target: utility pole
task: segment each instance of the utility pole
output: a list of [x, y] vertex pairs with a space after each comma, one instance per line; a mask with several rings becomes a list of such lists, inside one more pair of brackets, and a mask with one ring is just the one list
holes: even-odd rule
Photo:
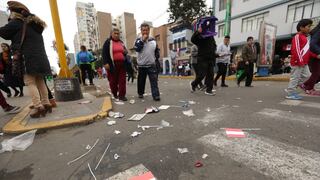
[[230, 36], [231, 24], [231, 0], [225, 0], [227, 1], [226, 4], [226, 12], [225, 21], [224, 32], [224, 36]]
[[56, 0], [49, 0], [50, 4], [51, 11], [53, 24], [55, 33], [57, 50], [59, 58], [60, 66], [60, 70], [59, 77], [62, 78], [69, 78], [71, 77], [71, 73], [68, 67], [66, 59], [64, 43], [62, 33], [60, 20], [59, 15], [59, 13]]

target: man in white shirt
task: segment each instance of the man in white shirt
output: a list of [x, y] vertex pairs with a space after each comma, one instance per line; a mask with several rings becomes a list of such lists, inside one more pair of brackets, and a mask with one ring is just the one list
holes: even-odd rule
[[225, 84], [225, 78], [227, 73], [228, 65], [230, 62], [230, 57], [232, 53], [231, 54], [230, 47], [230, 36], [225, 36], [224, 41], [224, 42], [220, 44], [217, 48], [217, 53], [219, 57], [217, 57], [217, 60], [216, 60], [218, 68], [218, 72], [216, 77], [214, 80], [214, 85], [217, 86], [217, 82], [220, 77], [221, 76], [222, 76], [221, 83], [221, 87], [227, 87], [229, 86]]

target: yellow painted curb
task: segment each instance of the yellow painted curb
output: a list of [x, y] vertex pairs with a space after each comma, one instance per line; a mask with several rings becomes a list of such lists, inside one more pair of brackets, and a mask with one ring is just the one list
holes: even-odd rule
[[49, 129], [63, 127], [71, 125], [82, 124], [86, 124], [103, 118], [107, 116], [108, 115], [108, 111], [112, 109], [111, 97], [105, 97], [103, 102], [102, 107], [100, 112], [95, 114], [77, 117], [67, 119], [63, 120], [58, 120], [49, 122], [39, 123], [31, 125], [26, 125], [27, 123], [25, 119], [29, 112], [30, 111], [29, 106], [26, 107], [10, 121], [3, 127], [3, 132], [9, 134], [13, 134], [20, 133], [36, 129]]

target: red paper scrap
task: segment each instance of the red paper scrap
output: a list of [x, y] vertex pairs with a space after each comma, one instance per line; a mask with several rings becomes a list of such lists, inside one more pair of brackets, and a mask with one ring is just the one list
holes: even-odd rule
[[236, 138], [245, 138], [246, 136], [244, 132], [243, 133], [242, 129], [237, 129], [228, 128], [224, 129], [226, 130], [227, 137]]
[[128, 180], [156, 180], [156, 179], [152, 173], [151, 171], [148, 172], [142, 175], [133, 177]]

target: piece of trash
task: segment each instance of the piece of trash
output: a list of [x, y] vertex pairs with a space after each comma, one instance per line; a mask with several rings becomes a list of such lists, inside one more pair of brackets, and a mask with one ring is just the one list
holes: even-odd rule
[[0, 133], [0, 136], [3, 136], [4, 134], [5, 133]]
[[241, 100], [241, 98], [234, 98], [237, 100]]
[[91, 100], [87, 100], [85, 101], [79, 102], [79, 104], [88, 104], [93, 102]]
[[112, 120], [113, 121], [109, 121], [106, 123], [110, 126], [117, 124], [116, 123], [116, 121]]
[[211, 110], [209, 107], [207, 108], [206, 109], [207, 112], [211, 112]]
[[202, 157], [202, 159], [206, 159], [208, 156], [208, 154], [203, 154]]
[[[239, 130], [246, 131], [258, 131], [262, 129], [260, 128], [242, 128]], [[225, 130], [229, 128], [220, 128], [221, 130]]]
[[142, 132], [138, 132], [136, 131], [132, 133], [131, 136], [132, 137], [136, 137], [140, 135], [141, 133], [142, 135]]
[[93, 146], [90, 148], [92, 149], [90, 149], [85, 153], [77, 158], [73, 160], [68, 162], [67, 165], [69, 165], [75, 162], [85, 156], [89, 153], [91, 152], [91, 151], [96, 145], [99, 141], [99, 139], [97, 139]]
[[239, 108], [241, 106], [235, 105], [231, 106], [234, 108]]
[[145, 116], [147, 114], [134, 114], [133, 116], [128, 119], [128, 121], [138, 121], [142, 120]]
[[189, 117], [195, 116], [195, 114], [194, 114], [192, 109], [185, 111], [183, 111], [183, 114]]
[[88, 167], [90, 172], [94, 179], [95, 180], [96, 180], [96, 178], [91, 168], [89, 163], [88, 162]]
[[116, 160], [120, 158], [121, 157], [117, 154], [114, 154], [114, 159]]
[[234, 138], [245, 138], [246, 136], [244, 132], [243, 133], [242, 129], [237, 129], [227, 128], [225, 129], [227, 136], [227, 137]]
[[121, 131], [115, 130], [114, 133], [118, 135], [119, 133], [120, 135]]
[[169, 108], [171, 106], [167, 105], [162, 105], [157, 109], [161, 110], [165, 110]]
[[89, 145], [87, 145], [85, 149], [87, 150], [91, 149], [91, 146]]
[[119, 101], [115, 101], [114, 103], [118, 105], [124, 105], [126, 103]]
[[97, 165], [96, 165], [95, 169], [96, 171], [98, 167], [102, 160], [105, 155], [105, 154], [109, 148], [111, 144], [112, 143], [109, 143], [101, 157], [100, 160], [99, 160]]
[[178, 150], [180, 154], [188, 153], [189, 152], [187, 148], [180, 148], [176, 149]]
[[151, 171], [150, 171], [146, 173], [138, 176], [135, 176], [129, 179], [130, 180], [156, 180], [156, 179], [152, 173]]
[[170, 125], [170, 123], [164, 120], [161, 121], [161, 126], [164, 127], [172, 127], [172, 125]]
[[159, 109], [155, 107], [151, 106], [152, 107], [146, 108], [145, 113], [147, 114], [151, 113], [155, 113], [159, 112]]
[[113, 111], [109, 111], [108, 115], [110, 116], [108, 117], [113, 117], [115, 113]]
[[110, 111], [109, 114], [108, 112], [109, 117], [118, 118], [123, 118], [124, 116], [124, 114], [123, 113]]
[[162, 120], [160, 125], [146, 125], [142, 126], [138, 125], [137, 127], [142, 129], [144, 132], [146, 129], [153, 128], [157, 128], [157, 130], [167, 127], [174, 127], [170, 125], [170, 123], [163, 120]]
[[128, 102], [131, 104], [135, 104], [135, 100], [133, 99]]
[[23, 151], [29, 147], [33, 142], [34, 140], [35, 134], [37, 130], [33, 130], [28, 132], [27, 132], [12, 138], [7, 140], [4, 140], [1, 144], [2, 150], [1, 148], [0, 153], [2, 153], [6, 151], [10, 151], [15, 150]]
[[63, 154], [64, 153], [59, 153], [59, 156], [62, 156]]
[[195, 164], [195, 168], [196, 166], [198, 168], [203, 166], [203, 164], [199, 161], [198, 160]]
[[141, 100], [141, 102], [145, 102], [145, 100]]
[[194, 101], [188, 101], [189, 104], [192, 105], [196, 104], [196, 102]]
[[256, 101], [259, 103], [260, 103], [264, 102], [261, 100]]

